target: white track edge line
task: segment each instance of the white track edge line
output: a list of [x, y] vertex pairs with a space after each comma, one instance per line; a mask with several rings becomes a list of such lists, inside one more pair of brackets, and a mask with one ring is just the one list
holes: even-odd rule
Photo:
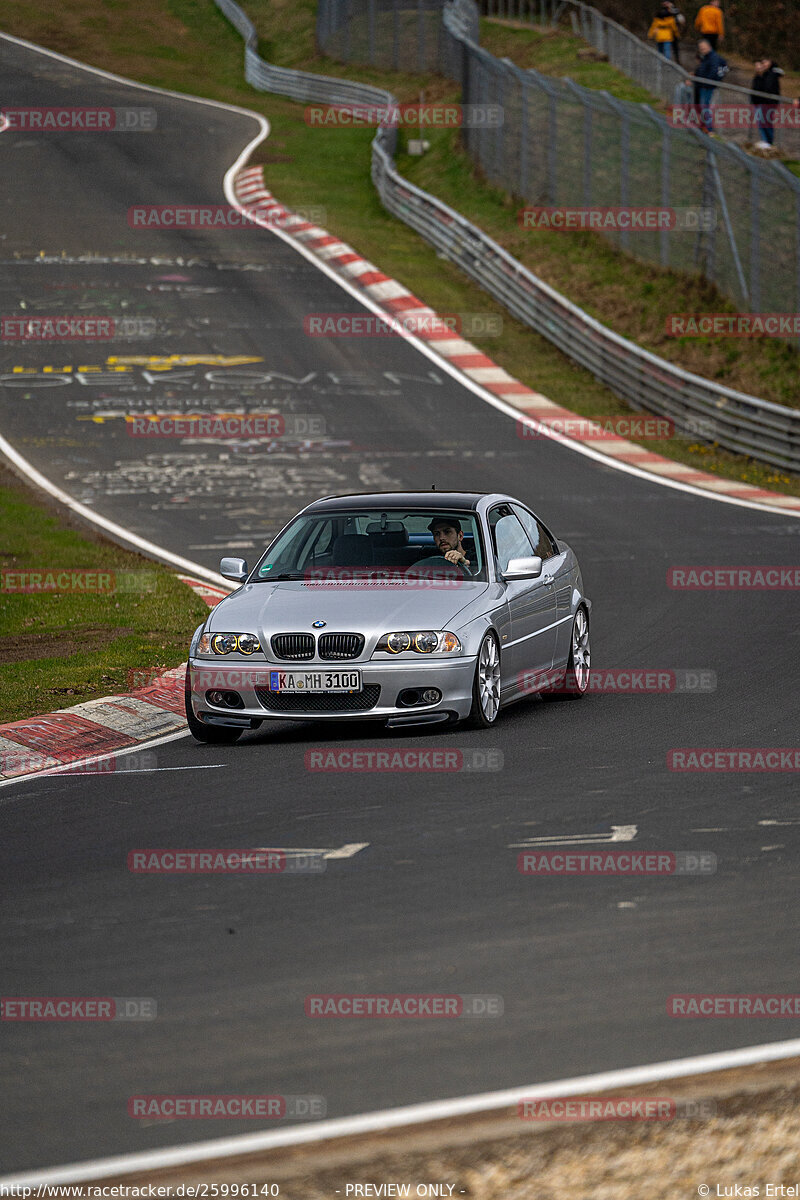
[[[0, 434], [0, 452], [10, 461], [36, 486], [89, 522], [162, 562], [175, 566], [188, 573], [197, 575], [206, 582], [228, 585], [222, 576], [192, 561], [172, 553], [137, 535], [126, 531], [120, 525], [83, 505], [50, 481], [20, 454], [5, 437]], [[246, 146], [243, 152], [236, 161], [238, 166], [253, 149], [270, 134], [270, 126], [267, 118], [256, 112], [218, 101], [189, 95], [137, 82], [93, 66], [88, 65], [9, 34], [0, 33], [0, 38], [82, 70], [125, 85], [193, 103], [204, 104], [251, 118], [259, 124], [259, 133]]]
[[116, 540], [121, 540], [144, 552], [150, 557], [169, 565], [175, 566], [188, 574], [197, 575], [205, 582], [211, 582], [218, 586], [226, 582], [222, 576], [192, 561], [175, 554], [127, 530], [122, 526], [85, 506], [53, 483], [22, 456], [1, 433], [0, 436], [0, 452], [27, 477], [29, 481], [78, 515], [113, 535]]
[[[256, 112], [222, 102], [172, 91], [137, 82], [78, 61], [9, 34], [0, 33], [1, 38], [75, 67], [132, 87], [197, 103], [205, 104], [251, 117], [261, 125], [259, 134], [247, 145], [224, 177], [223, 185], [227, 201], [241, 212], [245, 210], [234, 191], [233, 180], [237, 171], [252, 152], [270, 133], [268, 119]], [[543, 435], [607, 467], [657, 485], [705, 499], [758, 511], [800, 519], [800, 512], [773, 506], [765, 502], [751, 501], [710, 491], [689, 483], [682, 483], [607, 457], [576, 441], [555, 433], [526, 414], [527, 420], [532, 421]], [[408, 331], [401, 328], [399, 334], [459, 383], [502, 413], [516, 421], [520, 420], [520, 412], [481, 387], [428, 348], [426, 344]], [[355, 288], [296, 239], [274, 225], [252, 218], [301, 254], [364, 306], [377, 315], [385, 316], [385, 310]]]
[[[76, 767], [92, 764], [115, 756], [127, 757], [143, 749], [153, 747], [189, 736], [189, 730], [188, 728], [153, 738], [144, 740], [127, 747], [122, 747], [77, 760], [10, 778], [0, 780], [0, 789], [16, 784], [33, 782], [45, 776], [73, 772]], [[46, 754], [46, 752], [27, 747], [20, 743], [21, 754], [27, 749], [32, 755], [37, 753]], [[43, 714], [47, 715], [58, 715], [58, 709], [55, 714]]]
[[600, 1073], [534, 1085], [419, 1104], [319, 1122], [310, 1127], [295, 1126], [285, 1130], [267, 1131], [76, 1163], [0, 1178], [1, 1186], [39, 1186], [89, 1181], [149, 1170], [156, 1170], [380, 1131], [415, 1125], [514, 1106], [523, 1100], [596, 1093], [628, 1086], [698, 1075], [800, 1055], [800, 1038]]

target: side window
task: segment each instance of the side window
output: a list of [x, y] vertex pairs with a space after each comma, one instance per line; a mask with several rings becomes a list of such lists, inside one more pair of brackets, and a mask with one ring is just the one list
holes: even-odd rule
[[530, 557], [533, 553], [532, 546], [519, 520], [508, 505], [502, 505], [492, 510], [488, 515], [500, 572], [505, 571], [511, 558]]
[[545, 560], [555, 555], [557, 551], [551, 539], [542, 525], [533, 515], [519, 505], [513, 505], [513, 509], [522, 523], [533, 545], [535, 554]]

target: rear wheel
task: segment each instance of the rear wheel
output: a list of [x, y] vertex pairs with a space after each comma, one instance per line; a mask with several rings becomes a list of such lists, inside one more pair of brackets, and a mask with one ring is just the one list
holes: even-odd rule
[[472, 707], [466, 723], [473, 728], [487, 728], [495, 724], [500, 708], [500, 654], [498, 644], [494, 634], [488, 633], [484, 636], [479, 652], [473, 685]]
[[580, 607], [575, 614], [572, 631], [569, 657], [565, 677], [553, 690], [544, 690], [540, 693], [543, 699], [560, 700], [579, 698], [588, 692], [590, 679], [591, 653], [588, 614], [585, 608]]
[[231, 726], [222, 726], [206, 724], [198, 720], [193, 711], [191, 701], [189, 675], [187, 668], [185, 692], [185, 707], [187, 723], [192, 736], [199, 742], [206, 744], [234, 744], [239, 738], [244, 730]]

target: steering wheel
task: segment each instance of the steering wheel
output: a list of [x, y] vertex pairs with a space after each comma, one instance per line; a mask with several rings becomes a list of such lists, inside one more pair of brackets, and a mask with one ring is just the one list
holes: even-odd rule
[[468, 577], [466, 572], [461, 563], [453, 563], [442, 555], [432, 555], [424, 558], [411, 565], [405, 572], [408, 577], [420, 574], [457, 574]]

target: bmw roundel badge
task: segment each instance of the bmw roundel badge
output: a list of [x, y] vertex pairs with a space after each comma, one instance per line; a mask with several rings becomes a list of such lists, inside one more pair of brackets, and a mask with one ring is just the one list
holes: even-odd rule
[[312, 623], [312, 628], [318, 629], [326, 627], [326, 621], [318, 620]]

